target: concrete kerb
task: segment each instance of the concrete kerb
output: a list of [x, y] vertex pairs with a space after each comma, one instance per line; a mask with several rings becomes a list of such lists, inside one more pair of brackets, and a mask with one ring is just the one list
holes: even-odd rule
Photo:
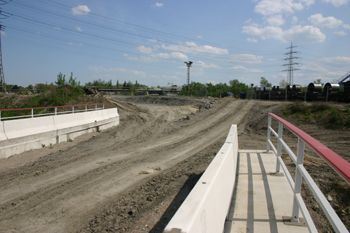
[[164, 232], [184, 232], [188, 233], [193, 232], [223, 232], [225, 221], [229, 208], [232, 194], [235, 182], [238, 151], [237, 126], [233, 125], [230, 130], [227, 140], [197, 183], [164, 230]]

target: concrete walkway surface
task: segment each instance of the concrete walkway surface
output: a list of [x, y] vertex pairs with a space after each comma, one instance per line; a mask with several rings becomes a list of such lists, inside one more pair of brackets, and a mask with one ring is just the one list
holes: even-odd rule
[[299, 215], [302, 221], [298, 224], [292, 224], [286, 220], [284, 223], [284, 218], [290, 218], [292, 213], [293, 199], [293, 192], [282, 170], [282, 175], [275, 175], [276, 167], [276, 155], [271, 151], [268, 153], [262, 150], [240, 150], [238, 154], [238, 167], [235, 187], [229, 212], [228, 217], [225, 223], [225, 228], [224, 232], [233, 232], [238, 233], [245, 232], [299, 232], [310, 232], [303, 220], [303, 216], [301, 210]]

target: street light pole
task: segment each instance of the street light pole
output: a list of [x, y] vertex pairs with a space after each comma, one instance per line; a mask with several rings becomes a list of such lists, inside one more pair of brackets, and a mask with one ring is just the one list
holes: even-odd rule
[[187, 66], [187, 75], [188, 89], [188, 97], [190, 94], [190, 68], [193, 62], [189, 61], [190, 62], [184, 62]]

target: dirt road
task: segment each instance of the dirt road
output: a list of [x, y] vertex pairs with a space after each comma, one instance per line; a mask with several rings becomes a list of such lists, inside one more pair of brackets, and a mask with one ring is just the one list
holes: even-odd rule
[[[266, 112], [277, 110], [286, 104], [279, 102], [225, 99], [217, 100], [198, 100], [187, 98], [163, 97], [110, 97], [110, 106], [116, 106], [120, 114], [120, 125], [100, 133], [85, 135], [72, 142], [23, 153], [0, 161], [0, 232], [162, 232], [162, 230], [223, 144], [231, 124], [238, 124], [239, 148], [252, 149], [266, 149]], [[324, 219], [320, 218], [318, 225], [322, 226]], [[314, 171], [315, 175], [320, 168], [318, 164]], [[309, 206], [314, 207], [314, 201], [309, 201]], [[319, 207], [312, 214], [320, 212]]]
[[[246, 121], [246, 115], [253, 109], [254, 101], [237, 101], [230, 99], [219, 100], [209, 109], [196, 113], [201, 102], [192, 101], [191, 105], [179, 103], [175, 107], [172, 102], [162, 104], [142, 103], [137, 105], [118, 100], [110, 100], [118, 107], [121, 117], [121, 125], [101, 133], [72, 147], [64, 148], [56, 152], [43, 156], [36, 160], [21, 166], [9, 169], [6, 165], [6, 161], [1, 161], [0, 200], [0, 232], [73, 232], [79, 230], [86, 231], [91, 220], [98, 213], [120, 198], [128, 190], [139, 186], [144, 182], [156, 177], [172, 168], [181, 162], [201, 152], [213, 150], [205, 165], [201, 166], [202, 172], [220, 146], [228, 132], [230, 124], [240, 124]], [[137, 210], [128, 210], [128, 216], [136, 215]], [[140, 201], [141, 205], [144, 197], [135, 197], [134, 202]], [[188, 171], [181, 171], [189, 174], [193, 173], [189, 165]], [[20, 156], [26, 156], [27, 151]], [[130, 227], [125, 225], [124, 230]]]

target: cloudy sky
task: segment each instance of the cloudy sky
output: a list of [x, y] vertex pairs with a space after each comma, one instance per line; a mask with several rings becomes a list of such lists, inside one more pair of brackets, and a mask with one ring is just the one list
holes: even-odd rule
[[287, 63], [285, 54], [293, 42], [295, 54], [298, 71], [294, 71], [294, 84], [306, 85], [319, 78], [324, 82], [331, 82], [340, 78], [350, 71], [350, 0], [220, 0], [216, 1], [202, 0], [185, 1], [181, 0], [134, 0], [130, 1], [112, 0], [30, 0], [14, 0], [1, 6], [3, 18], [1, 22], [6, 28], [1, 34], [2, 54], [5, 79], [8, 84], [17, 84], [25, 87], [30, 84], [54, 82], [60, 72], [69, 76], [72, 71], [82, 84], [97, 79], [112, 80], [113, 84], [126, 81], [138, 82], [150, 86], [165, 86], [169, 84], [184, 85], [187, 81], [187, 68], [183, 61], [192, 61], [191, 74], [191, 81], [206, 83], [228, 83], [232, 78], [248, 84], [253, 83], [258, 85], [262, 76], [275, 85], [287, 77], [283, 64]]

